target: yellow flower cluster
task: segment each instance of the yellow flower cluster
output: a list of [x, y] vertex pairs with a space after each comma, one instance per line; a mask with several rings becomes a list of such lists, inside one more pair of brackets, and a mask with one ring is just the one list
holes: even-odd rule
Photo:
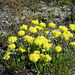
[[52, 58], [47, 54], [46, 54], [43, 59], [44, 59], [45, 62], [51, 61]]
[[27, 25], [25, 25], [23, 24], [20, 28], [20, 29], [27, 30]]
[[29, 32], [33, 33], [37, 33], [37, 31], [35, 27], [30, 27], [29, 30]]
[[19, 36], [23, 36], [25, 33], [26, 32], [22, 30], [21, 29], [18, 33]]
[[37, 46], [41, 46], [42, 44], [42, 40], [37, 38], [36, 40], [35, 38], [34, 44]]
[[43, 49], [40, 51], [44, 52], [47, 50]]
[[33, 20], [32, 19], [31, 24], [36, 25], [40, 24], [39, 23], [39, 21], [37, 20]]
[[40, 51], [36, 51], [36, 50], [31, 54], [29, 56], [29, 60], [35, 63], [36, 62], [40, 59], [42, 61], [46, 62], [51, 61], [52, 58], [47, 54], [46, 55], [42, 54], [40, 54]]
[[35, 50], [33, 53], [40, 54], [40, 51]]
[[42, 41], [42, 44], [47, 43], [48, 43], [48, 39], [47, 39], [43, 36], [39, 36], [36, 38]]
[[7, 52], [7, 54], [6, 52], [3, 58], [4, 60], [8, 60], [10, 57], [9, 53], [10, 55], [10, 53]]
[[40, 60], [46, 62], [51, 61], [52, 58], [47, 54], [46, 55], [42, 54], [40, 54]]
[[47, 40], [44, 36], [39, 36], [34, 40], [34, 44], [37, 46], [39, 46], [43, 45], [43, 48], [47, 50], [48, 52], [49, 50], [49, 48], [53, 45], [48, 43], [52, 41], [51, 40]]
[[26, 52], [26, 49], [23, 47], [19, 47], [19, 49], [18, 50], [23, 53], [24, 52]]
[[8, 44], [8, 49], [7, 50], [9, 51], [17, 47], [16, 46], [15, 44], [10, 44], [9, 46]]
[[71, 31], [75, 31], [75, 24], [70, 24], [69, 27]]
[[40, 31], [44, 29], [44, 28], [39, 26], [35, 26], [36, 29]]
[[17, 41], [17, 38], [13, 36], [12, 36], [8, 38], [8, 42], [13, 43]]
[[68, 31], [68, 28], [64, 26], [59, 26], [59, 30], [64, 31], [62, 32]]
[[63, 32], [62, 35], [65, 41], [66, 39], [66, 41], [69, 40], [69, 37], [73, 37], [73, 34], [69, 31], [65, 31], [67, 32]]
[[53, 30], [52, 33], [55, 38], [57, 38], [61, 36], [61, 32], [59, 31]]
[[47, 29], [46, 28], [43, 32], [46, 34], [49, 34], [49, 30]]
[[59, 52], [63, 49], [59, 46], [56, 46], [55, 49], [58, 53]]
[[52, 28], [54, 28], [56, 25], [53, 23], [49, 23], [48, 26]]
[[40, 57], [39, 54], [35, 53], [33, 53], [29, 55], [29, 60], [35, 63], [36, 62], [38, 61]]
[[43, 36], [39, 36], [34, 40], [34, 44], [37, 46], [40, 46], [45, 43], [48, 43], [48, 40]]
[[44, 45], [43, 43], [43, 48], [47, 50], [48, 52], [49, 50], [49, 48], [52, 47], [52, 44], [46, 43]]
[[45, 27], [46, 27], [46, 24], [42, 22], [38, 24], [40, 25], [38, 26]]
[[70, 42], [71, 47], [72, 46], [75, 46], [75, 42]]
[[28, 43], [33, 44], [35, 38], [32, 37], [28, 35], [27, 35], [23, 37], [25, 38], [24, 39], [28, 41], [26, 42], [30, 42]]
[[51, 41], [52, 40], [48, 40], [49, 44]]

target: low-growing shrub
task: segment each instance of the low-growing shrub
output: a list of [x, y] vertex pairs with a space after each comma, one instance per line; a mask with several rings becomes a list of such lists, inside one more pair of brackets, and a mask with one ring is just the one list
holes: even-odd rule
[[18, 31], [18, 36], [10, 36], [8, 39], [8, 43], [9, 41], [7, 51], [4, 55], [3, 60], [4, 60], [3, 64], [4, 63], [6, 67], [7, 68], [11, 71], [20, 70], [29, 69], [38, 74], [47, 72], [51, 74], [52, 75], [73, 75], [70, 73], [72, 73], [74, 66], [75, 47], [75, 42], [71, 40], [73, 39], [72, 38], [74, 37], [75, 33], [75, 24], [70, 24], [69, 26], [69, 30], [67, 27], [63, 26], [59, 26], [57, 30], [57, 28], [56, 24], [52, 23], [49, 23], [47, 26], [45, 23], [41, 22], [40, 24], [38, 20], [32, 20], [30, 26], [31, 27], [26, 27], [28, 26], [23, 24], [20, 28], [20, 31]]

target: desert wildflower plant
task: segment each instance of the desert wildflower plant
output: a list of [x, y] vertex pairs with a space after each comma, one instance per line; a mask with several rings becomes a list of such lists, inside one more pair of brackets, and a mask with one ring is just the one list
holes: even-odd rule
[[[57, 25], [54, 23], [50, 23], [47, 25], [46, 23], [40, 22], [37, 20], [32, 20], [30, 24], [30, 27], [27, 27], [29, 26], [22, 24], [24, 25], [20, 26], [20, 30], [17, 33], [18, 36], [10, 36], [8, 39], [8, 43], [9, 41], [7, 51], [4, 55], [3, 57], [4, 63], [8, 69], [12, 71], [19, 70], [19, 69], [23, 70], [26, 69], [24, 68], [29, 69], [33, 71], [39, 75], [39, 74], [44, 72], [48, 72], [52, 75], [71, 75], [72, 70], [73, 72], [74, 64], [75, 48], [75, 41], [72, 40], [72, 39], [75, 35], [75, 24], [70, 24], [69, 26], [69, 30], [67, 27], [59, 25], [61, 26], [59, 26], [57, 31], [56, 27], [55, 29], [53, 28]], [[46, 29], [46, 26], [50, 26], [48, 27]], [[49, 35], [50, 34], [52, 35]]]

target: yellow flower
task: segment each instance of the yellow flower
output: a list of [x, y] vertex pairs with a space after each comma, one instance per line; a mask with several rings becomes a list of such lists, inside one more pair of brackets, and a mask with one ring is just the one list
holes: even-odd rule
[[35, 50], [33, 53], [40, 54], [40, 51]]
[[30, 52], [30, 48], [27, 48], [28, 52]]
[[5, 60], [7, 60], [11, 57], [9, 55], [5, 55], [3, 58]]
[[43, 49], [42, 48], [42, 52], [45, 52], [47, 50]]
[[51, 61], [52, 58], [47, 54], [46, 54], [43, 58], [45, 62]]
[[10, 44], [9, 46], [8, 44], [8, 49], [7, 50], [9, 51], [15, 48], [16, 48], [15, 44]]
[[8, 38], [8, 42], [13, 43], [17, 41], [17, 38], [13, 36], [12, 36]]
[[44, 28], [39, 26], [35, 26], [36, 29], [40, 31], [44, 29]]
[[55, 49], [57, 52], [61, 52], [62, 48], [60, 46], [56, 46]]
[[35, 27], [30, 27], [29, 30], [29, 32], [33, 33], [37, 33], [37, 31]]
[[43, 36], [38, 36], [37, 39], [41, 41], [42, 44], [47, 43], [48, 43], [48, 40]]
[[59, 30], [64, 31], [62, 32], [67, 31], [68, 31], [68, 28], [64, 26], [59, 26]]
[[48, 52], [49, 50], [49, 48], [52, 47], [52, 44], [46, 43], [44, 45], [43, 43], [43, 48], [47, 50]]
[[26, 52], [26, 49], [23, 47], [19, 47], [19, 49], [18, 50], [23, 53], [24, 52]]
[[49, 23], [48, 26], [52, 28], [54, 28], [56, 25], [53, 23]]
[[21, 29], [18, 33], [19, 36], [23, 36], [25, 33], [26, 32], [22, 30]]
[[42, 40], [40, 40], [37, 38], [36, 40], [35, 38], [34, 44], [37, 46], [41, 46], [42, 44]]
[[39, 60], [40, 56], [39, 54], [33, 53], [29, 55], [29, 60], [35, 63], [36, 62]]
[[73, 34], [69, 31], [65, 31], [67, 32], [63, 32], [62, 35], [63, 37], [66, 41], [69, 40], [69, 37], [73, 37]]
[[52, 33], [55, 38], [57, 38], [61, 36], [61, 32], [59, 31], [53, 30]]
[[44, 54], [42, 53], [41, 52], [40, 57], [44, 57]]
[[5, 55], [9, 55], [11, 53], [7, 52], [6, 51]]
[[49, 44], [51, 41], [52, 40], [48, 40]]
[[11, 53], [7, 52], [6, 52], [3, 58], [4, 60], [8, 60], [10, 58], [9, 54]]
[[25, 25], [23, 24], [20, 28], [20, 29], [27, 30], [27, 25]]
[[69, 28], [71, 31], [75, 31], [75, 24], [71, 24], [70, 23]]
[[46, 34], [49, 34], [49, 30], [45, 29], [47, 30], [44, 30], [45, 35]]
[[26, 35], [25, 37], [24, 35], [24, 39], [27, 40], [28, 43], [33, 44], [35, 38], [34, 38], [30, 36]]
[[39, 21], [37, 20], [33, 20], [32, 19], [31, 24], [36, 25], [40, 24], [39, 23]]
[[40, 60], [46, 62], [51, 61], [52, 58], [47, 54], [46, 55], [42, 54], [40, 54]]
[[72, 46], [75, 46], [75, 42], [70, 42], [71, 47]]
[[44, 27], [46, 27], [46, 24], [42, 22], [39, 24], [39, 26]]

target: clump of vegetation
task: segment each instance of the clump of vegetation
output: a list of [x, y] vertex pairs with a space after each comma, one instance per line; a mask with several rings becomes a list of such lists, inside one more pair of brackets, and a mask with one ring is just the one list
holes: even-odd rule
[[72, 11], [70, 16], [69, 17], [69, 21], [74, 22], [75, 20], [75, 11]]
[[[6, 68], [7, 68], [11, 71], [20, 70], [29, 69], [33, 71], [39, 75], [41, 73], [47, 72], [53, 75], [63, 75], [61, 74], [68, 75], [72, 75], [73, 67], [74, 67], [74, 63], [75, 59], [74, 60], [75, 52], [75, 41], [72, 41], [73, 36], [74, 38], [75, 32], [74, 34], [75, 30], [75, 24], [70, 24], [69, 26], [69, 30], [67, 27], [63, 26], [59, 26], [58, 29], [58, 30], [53, 28], [57, 27], [55, 23], [49, 23], [47, 26], [46, 23], [40, 22], [40, 24], [38, 20], [32, 20], [30, 24], [30, 27], [27, 27], [29, 26], [22, 24], [24, 25], [20, 26], [20, 31], [18, 31], [18, 35], [16, 36], [10, 36], [8, 39], [8, 46], [7, 51], [4, 55], [3, 58], [3, 63], [5, 64]], [[46, 28], [47, 27], [49, 28]]]

